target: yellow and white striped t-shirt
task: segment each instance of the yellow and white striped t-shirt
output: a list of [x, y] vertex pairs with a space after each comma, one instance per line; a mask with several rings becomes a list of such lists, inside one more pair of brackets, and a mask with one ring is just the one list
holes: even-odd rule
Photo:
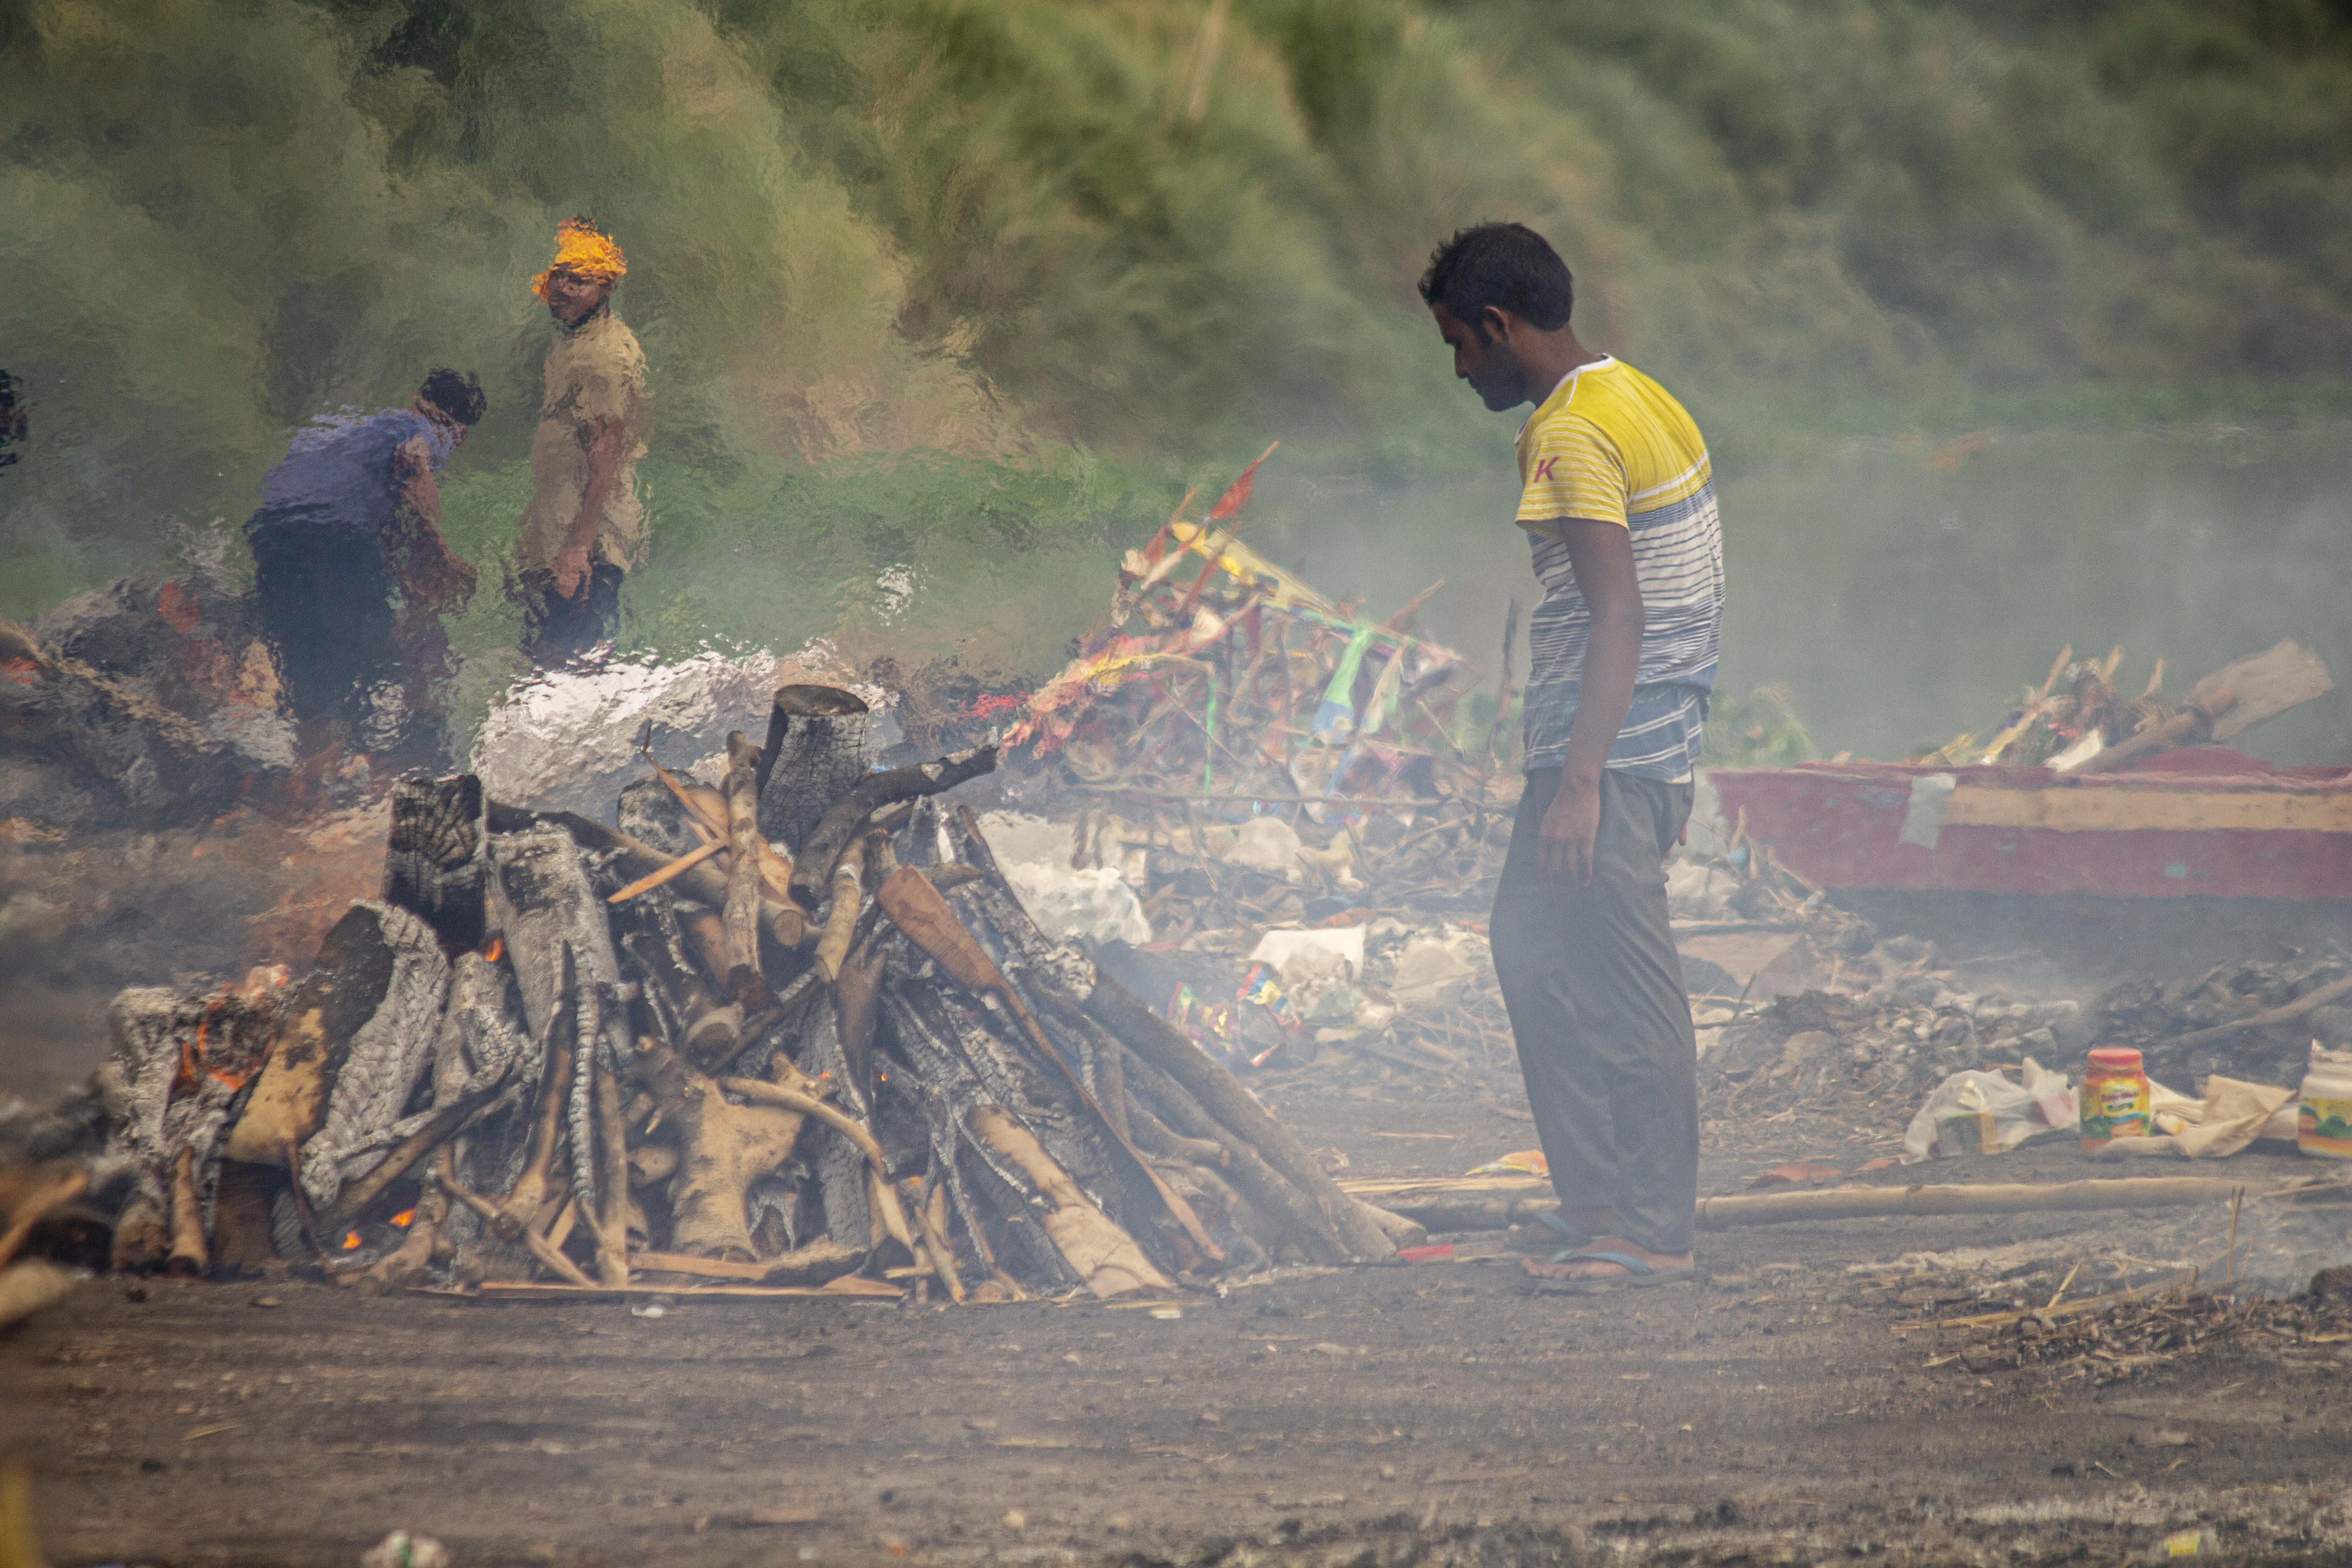
[[1708, 453], [1696, 422], [1657, 382], [1612, 357], [1573, 371], [1528, 420], [1516, 441], [1523, 490], [1516, 521], [1530, 534], [1535, 570], [1545, 592], [1530, 621], [1531, 671], [1526, 689], [1526, 767], [1561, 766], [1576, 708], [1591, 613], [1576, 585], [1559, 523], [1570, 518], [1617, 523], [1630, 530], [1645, 618], [1636, 690], [1606, 765], [1643, 776], [1674, 780], [1686, 775], [1697, 758], [1717, 660], [1725, 592], [1721, 537]]

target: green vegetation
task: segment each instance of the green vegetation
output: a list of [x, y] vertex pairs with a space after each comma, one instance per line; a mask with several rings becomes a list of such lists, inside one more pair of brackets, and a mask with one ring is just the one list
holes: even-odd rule
[[1108, 554], [1274, 436], [1293, 471], [1388, 484], [1485, 471], [1496, 432], [1453, 381], [1412, 290], [1432, 241], [1475, 217], [1519, 216], [1552, 235], [1580, 276], [1580, 326], [1682, 391], [1735, 473], [1856, 437], [2033, 424], [2344, 413], [2352, 351], [2352, 26], [2320, 0], [23, 0], [0, 11], [0, 363], [26, 380], [34, 426], [24, 461], [0, 477], [1, 614], [18, 614], [164, 553], [169, 520], [240, 519], [289, 425], [327, 405], [404, 402], [430, 363], [479, 370], [494, 403], [450, 481], [453, 531], [490, 584], [460, 640], [502, 641], [497, 563], [519, 501], [545, 318], [524, 287], [562, 215], [593, 213], [629, 251], [619, 302], [655, 367], [656, 561], [630, 585], [630, 636], [646, 647], [856, 633], [884, 569], [903, 564], [975, 662], [1035, 669], [1097, 611]]
[[1730, 767], [1781, 766], [1811, 759], [1816, 753], [1810, 735], [1795, 713], [1793, 695], [1786, 685], [1773, 684], [1758, 688], [1745, 700], [1719, 692], [1711, 705], [1705, 731], [1703, 761], [1709, 765]]

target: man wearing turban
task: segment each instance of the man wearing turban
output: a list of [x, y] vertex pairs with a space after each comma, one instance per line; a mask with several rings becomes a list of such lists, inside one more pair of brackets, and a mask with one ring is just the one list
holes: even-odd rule
[[619, 594], [624, 576], [644, 559], [648, 525], [633, 479], [648, 414], [644, 355], [633, 332], [613, 313], [609, 296], [627, 267], [621, 247], [585, 217], [572, 217], [559, 226], [554, 262], [531, 283], [555, 321], [558, 334], [545, 363], [543, 404], [530, 457], [535, 493], [520, 524], [516, 563], [525, 618], [522, 649], [541, 668], [559, 666], [612, 639], [617, 628]]

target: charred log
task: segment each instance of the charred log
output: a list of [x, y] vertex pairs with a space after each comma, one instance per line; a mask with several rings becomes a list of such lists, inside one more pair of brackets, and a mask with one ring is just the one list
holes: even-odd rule
[[868, 704], [849, 690], [829, 686], [796, 685], [781, 688], [774, 695], [766, 738], [755, 776], [760, 831], [798, 855], [829, 806], [867, 774]]
[[940, 793], [993, 771], [997, 759], [996, 748], [988, 746], [939, 759], [935, 762], [868, 775], [836, 799], [796, 850], [792, 893], [803, 908], [813, 912], [823, 900], [836, 860], [872, 814], [886, 806]]
[[1138, 1059], [1159, 1070], [1256, 1154], [1286, 1184], [1310, 1198], [1327, 1229], [1356, 1258], [1377, 1259], [1391, 1257], [1397, 1248], [1380, 1226], [1325, 1173], [1290, 1131], [1275, 1120], [1245, 1088], [1116, 980], [1098, 973], [1088, 994], [1079, 999], [1086, 1011], [1129, 1047]]
[[454, 951], [479, 947], [487, 924], [488, 864], [483, 789], [478, 779], [468, 773], [436, 779], [404, 778], [394, 784], [390, 800], [391, 817], [383, 900], [417, 915]]
[[631, 783], [619, 793], [615, 818], [619, 832], [670, 857], [683, 856], [700, 847], [702, 840], [689, 826], [687, 807], [658, 777], [650, 777]]
[[425, 962], [425, 946], [438, 947], [415, 916], [379, 904], [355, 903], [326, 936], [317, 960], [285, 1003], [281, 1020], [248, 1101], [227, 1142], [227, 1157], [253, 1163], [286, 1166], [324, 1122], [331, 1095], [361, 1030], [380, 1013], [405, 957], [413, 970]]

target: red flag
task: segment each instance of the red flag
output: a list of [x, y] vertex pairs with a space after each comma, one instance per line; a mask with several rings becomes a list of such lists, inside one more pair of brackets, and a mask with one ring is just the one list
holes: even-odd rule
[[1272, 445], [1236, 479], [1210, 512], [1208, 521], [1221, 521], [1239, 512], [1250, 499], [1255, 471], [1278, 446], [1278, 442]]
[[[1215, 522], [1232, 517], [1246, 504], [1252, 489], [1255, 472], [1278, 446], [1278, 442], [1272, 444], [1234, 481], [1209, 514], [1207, 522]], [[1196, 539], [1209, 558], [1178, 608], [1177, 618], [1181, 621], [1195, 603], [1218, 563], [1222, 547], [1213, 547], [1205, 529]]]

